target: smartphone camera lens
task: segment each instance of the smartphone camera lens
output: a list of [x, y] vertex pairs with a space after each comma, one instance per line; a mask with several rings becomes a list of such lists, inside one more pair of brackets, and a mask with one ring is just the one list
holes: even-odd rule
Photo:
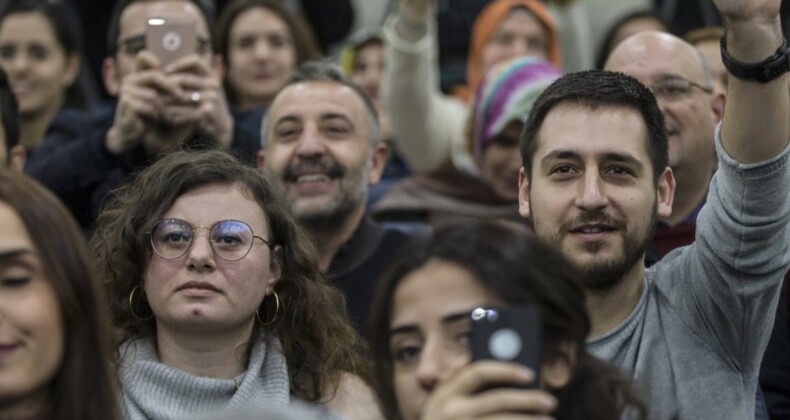
[[168, 32], [163, 36], [162, 41], [163, 48], [168, 51], [174, 51], [178, 50], [181, 45], [181, 38], [179, 34], [175, 32]]
[[514, 360], [521, 352], [523, 344], [520, 335], [514, 330], [507, 328], [496, 330], [490, 337], [488, 343], [488, 348], [489, 352], [495, 359], [502, 360]]

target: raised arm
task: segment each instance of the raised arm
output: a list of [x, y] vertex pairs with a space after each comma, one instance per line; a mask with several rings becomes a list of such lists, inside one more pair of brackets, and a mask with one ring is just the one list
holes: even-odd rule
[[443, 94], [439, 91], [436, 36], [433, 8], [434, 0], [401, 0], [398, 11], [389, 18], [384, 30], [385, 38], [386, 69], [382, 81], [382, 99], [389, 114], [393, 131], [400, 150], [414, 172], [424, 172], [434, 168], [452, 155], [454, 144], [462, 145], [463, 129], [467, 113], [467, 106], [458, 100]]
[[[723, 145], [728, 154], [741, 163], [753, 163], [766, 160], [780, 153], [787, 145], [790, 135], [790, 77], [787, 72], [766, 84], [738, 79], [730, 70], [727, 104], [725, 111], [721, 135]], [[741, 63], [757, 63], [775, 54], [783, 42], [783, 38], [779, 12], [782, 0], [713, 0], [725, 19], [726, 33], [726, 49], [730, 56]]]

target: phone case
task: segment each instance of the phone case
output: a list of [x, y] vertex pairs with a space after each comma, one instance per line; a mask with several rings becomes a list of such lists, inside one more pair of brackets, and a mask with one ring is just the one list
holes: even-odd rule
[[194, 21], [170, 17], [167, 17], [149, 19], [147, 24], [146, 39], [146, 48], [158, 56], [163, 66], [167, 65], [185, 56], [196, 53], [197, 49], [197, 42]]
[[533, 306], [494, 308], [482, 310], [477, 310], [472, 313], [472, 329], [471, 333], [472, 359], [477, 360], [491, 359], [517, 363], [527, 366], [535, 372], [536, 378], [529, 388], [539, 388], [540, 357], [541, 337], [542, 324], [539, 310]]

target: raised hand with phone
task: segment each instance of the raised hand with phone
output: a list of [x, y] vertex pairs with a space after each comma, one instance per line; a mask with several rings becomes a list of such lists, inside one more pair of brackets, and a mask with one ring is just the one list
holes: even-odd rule
[[[231, 149], [235, 154], [252, 163], [261, 146], [259, 130], [247, 124], [228, 107], [221, 84], [221, 62], [212, 50], [212, 15], [200, 0], [119, 0], [115, 4], [108, 26], [107, 49], [110, 55], [104, 60], [102, 74], [105, 87], [117, 101], [102, 104], [83, 114], [72, 115], [51, 127], [39, 153], [28, 161], [30, 174], [51, 189], [64, 201], [86, 231], [90, 232], [105, 196], [131, 174], [152, 163], [160, 153], [183, 147]], [[152, 19], [159, 19], [157, 29], [148, 23]]]
[[[134, 13], [136, 19], [129, 37], [121, 38], [121, 45], [114, 64], [118, 99], [115, 121], [107, 136], [107, 149], [112, 153], [120, 154], [142, 143], [151, 154], [176, 146], [193, 137], [226, 147], [230, 145], [233, 134], [233, 120], [229, 111], [218, 73], [218, 60], [212, 54], [209, 33], [205, 22], [189, 13], [178, 15], [164, 7], [153, 7], [143, 13]], [[142, 7], [141, 3], [128, 6], [134, 12]]]
[[489, 222], [472, 222], [441, 227], [428, 237], [421, 237], [405, 247], [380, 282], [369, 328], [379, 395], [387, 418], [418, 419], [474, 419], [489, 418], [544, 419], [551, 418], [597, 420], [620, 418], [625, 411], [638, 418], [643, 406], [624, 378], [612, 368], [589, 355], [585, 341], [590, 329], [590, 321], [585, 308], [583, 292], [575, 271], [560, 253], [516, 227]]

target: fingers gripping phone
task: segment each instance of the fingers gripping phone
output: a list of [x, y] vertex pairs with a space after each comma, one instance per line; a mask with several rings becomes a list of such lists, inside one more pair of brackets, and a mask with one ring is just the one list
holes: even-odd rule
[[197, 41], [195, 25], [193, 20], [176, 17], [159, 17], [148, 19], [146, 31], [146, 48], [155, 54], [160, 60], [162, 65], [165, 66], [187, 55], [194, 54], [197, 50]]
[[539, 388], [541, 333], [542, 324], [539, 309], [532, 305], [520, 307], [486, 308], [477, 308], [471, 313], [472, 320], [471, 343], [473, 361], [489, 359], [518, 363], [528, 367], [535, 372], [535, 379], [529, 388]]

